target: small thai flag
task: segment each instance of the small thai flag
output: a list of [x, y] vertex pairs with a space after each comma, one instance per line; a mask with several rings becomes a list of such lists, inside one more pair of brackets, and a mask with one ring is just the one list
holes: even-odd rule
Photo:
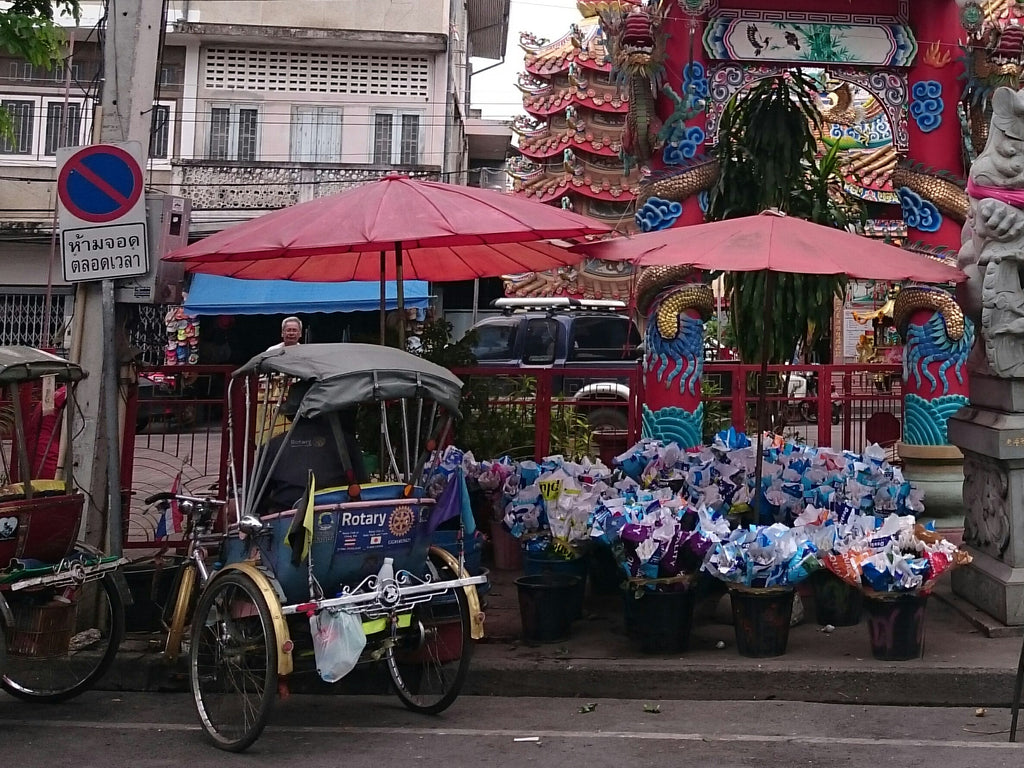
[[343, 540], [343, 548], [355, 548], [357, 544], [357, 538], [354, 536], [345, 536]]
[[[183, 529], [183, 517], [177, 499], [171, 499], [168, 503], [162, 506], [155, 533], [155, 539], [163, 539], [168, 537], [170, 532], [181, 533]], [[169, 492], [176, 494], [179, 492], [182, 474], [180, 470], [175, 477]]]

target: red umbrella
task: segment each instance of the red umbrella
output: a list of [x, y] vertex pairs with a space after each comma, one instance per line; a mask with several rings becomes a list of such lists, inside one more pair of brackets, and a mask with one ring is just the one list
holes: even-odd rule
[[670, 229], [576, 246], [571, 249], [595, 258], [629, 261], [640, 266], [683, 265], [710, 271], [767, 271], [827, 275], [846, 275], [853, 278], [934, 283], [962, 282], [967, 276], [957, 268], [876, 240], [773, 212]]
[[[392, 249], [401, 256], [403, 275], [420, 280], [447, 281], [497, 276], [511, 272], [535, 271], [579, 263], [578, 255], [539, 241], [608, 233], [612, 227], [559, 208], [490, 190], [389, 175], [378, 181], [276, 211], [226, 229], [166, 256], [167, 260], [187, 262], [190, 271], [256, 279], [282, 279], [313, 282], [381, 279], [379, 251]], [[388, 266], [388, 279], [398, 278], [397, 267]], [[494, 247], [529, 242], [529, 247]]]
[[[664, 230], [594, 243], [584, 243], [572, 248], [590, 257], [631, 262], [639, 266], [687, 266], [710, 271], [768, 271], [765, 294], [765, 317], [770, 318], [775, 273], [781, 272], [823, 275], [844, 275], [855, 278], [934, 283], [958, 283], [967, 278], [960, 269], [878, 241], [783, 214], [777, 211], [767, 211], [762, 214]], [[764, 354], [758, 388], [758, 435], [764, 432], [768, 354]], [[756, 463], [755, 489], [760, 489], [762, 473], [761, 461]], [[764, 349], [769, 345], [768, 323], [764, 323]], [[755, 508], [759, 504], [760, 493], [754, 492]]]
[[[580, 257], [560, 247], [539, 241], [607, 233], [612, 227], [568, 211], [490, 190], [387, 175], [381, 180], [283, 209], [238, 224], [164, 257], [170, 261], [186, 262], [190, 271], [240, 278], [330, 282], [395, 279], [398, 283], [398, 303], [401, 307], [403, 277], [433, 281], [453, 281], [548, 269], [578, 263]], [[384, 252], [394, 249], [396, 259], [389, 264]]]

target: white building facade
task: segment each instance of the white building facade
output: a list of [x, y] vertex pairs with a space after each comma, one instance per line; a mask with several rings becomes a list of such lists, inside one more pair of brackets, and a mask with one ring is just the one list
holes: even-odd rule
[[[148, 191], [184, 196], [192, 200], [191, 236], [204, 236], [239, 221], [397, 171], [466, 184], [476, 130], [469, 114], [470, 56], [497, 59], [504, 55], [510, 0], [167, 0], [145, 178]], [[52, 72], [38, 71], [20, 61], [0, 58], [0, 105], [14, 117], [15, 136], [0, 142], [0, 342], [61, 346], [54, 338], [70, 313], [72, 288], [61, 280], [60, 256], [53, 239], [57, 148], [91, 143], [94, 112], [104, 79], [102, 45], [111, 38], [100, 4], [85, 3], [79, 26], [69, 29], [69, 66]], [[49, 284], [52, 298], [43, 302]]]

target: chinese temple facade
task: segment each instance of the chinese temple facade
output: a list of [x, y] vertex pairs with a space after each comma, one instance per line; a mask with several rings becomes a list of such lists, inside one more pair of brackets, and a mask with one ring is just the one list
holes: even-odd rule
[[[581, 19], [556, 41], [544, 41], [524, 32], [519, 43], [525, 52], [525, 70], [520, 74], [518, 86], [522, 93], [525, 114], [516, 119], [512, 127], [518, 136], [519, 156], [510, 164], [515, 194], [572, 210], [605, 222], [622, 232], [634, 231], [635, 198], [640, 188], [640, 168], [624, 168], [622, 139], [629, 111], [629, 93], [614, 77], [596, 5], [580, 2]], [[506, 292], [513, 296], [568, 295], [590, 298], [628, 298], [632, 270], [618, 265], [587, 260], [577, 268], [506, 279]]]

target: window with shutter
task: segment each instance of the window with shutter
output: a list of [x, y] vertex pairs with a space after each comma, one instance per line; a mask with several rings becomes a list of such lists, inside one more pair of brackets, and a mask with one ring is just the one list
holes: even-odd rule
[[341, 162], [341, 144], [342, 112], [340, 108], [321, 106], [297, 106], [293, 108], [290, 147], [290, 156], [292, 161], [301, 162]]

